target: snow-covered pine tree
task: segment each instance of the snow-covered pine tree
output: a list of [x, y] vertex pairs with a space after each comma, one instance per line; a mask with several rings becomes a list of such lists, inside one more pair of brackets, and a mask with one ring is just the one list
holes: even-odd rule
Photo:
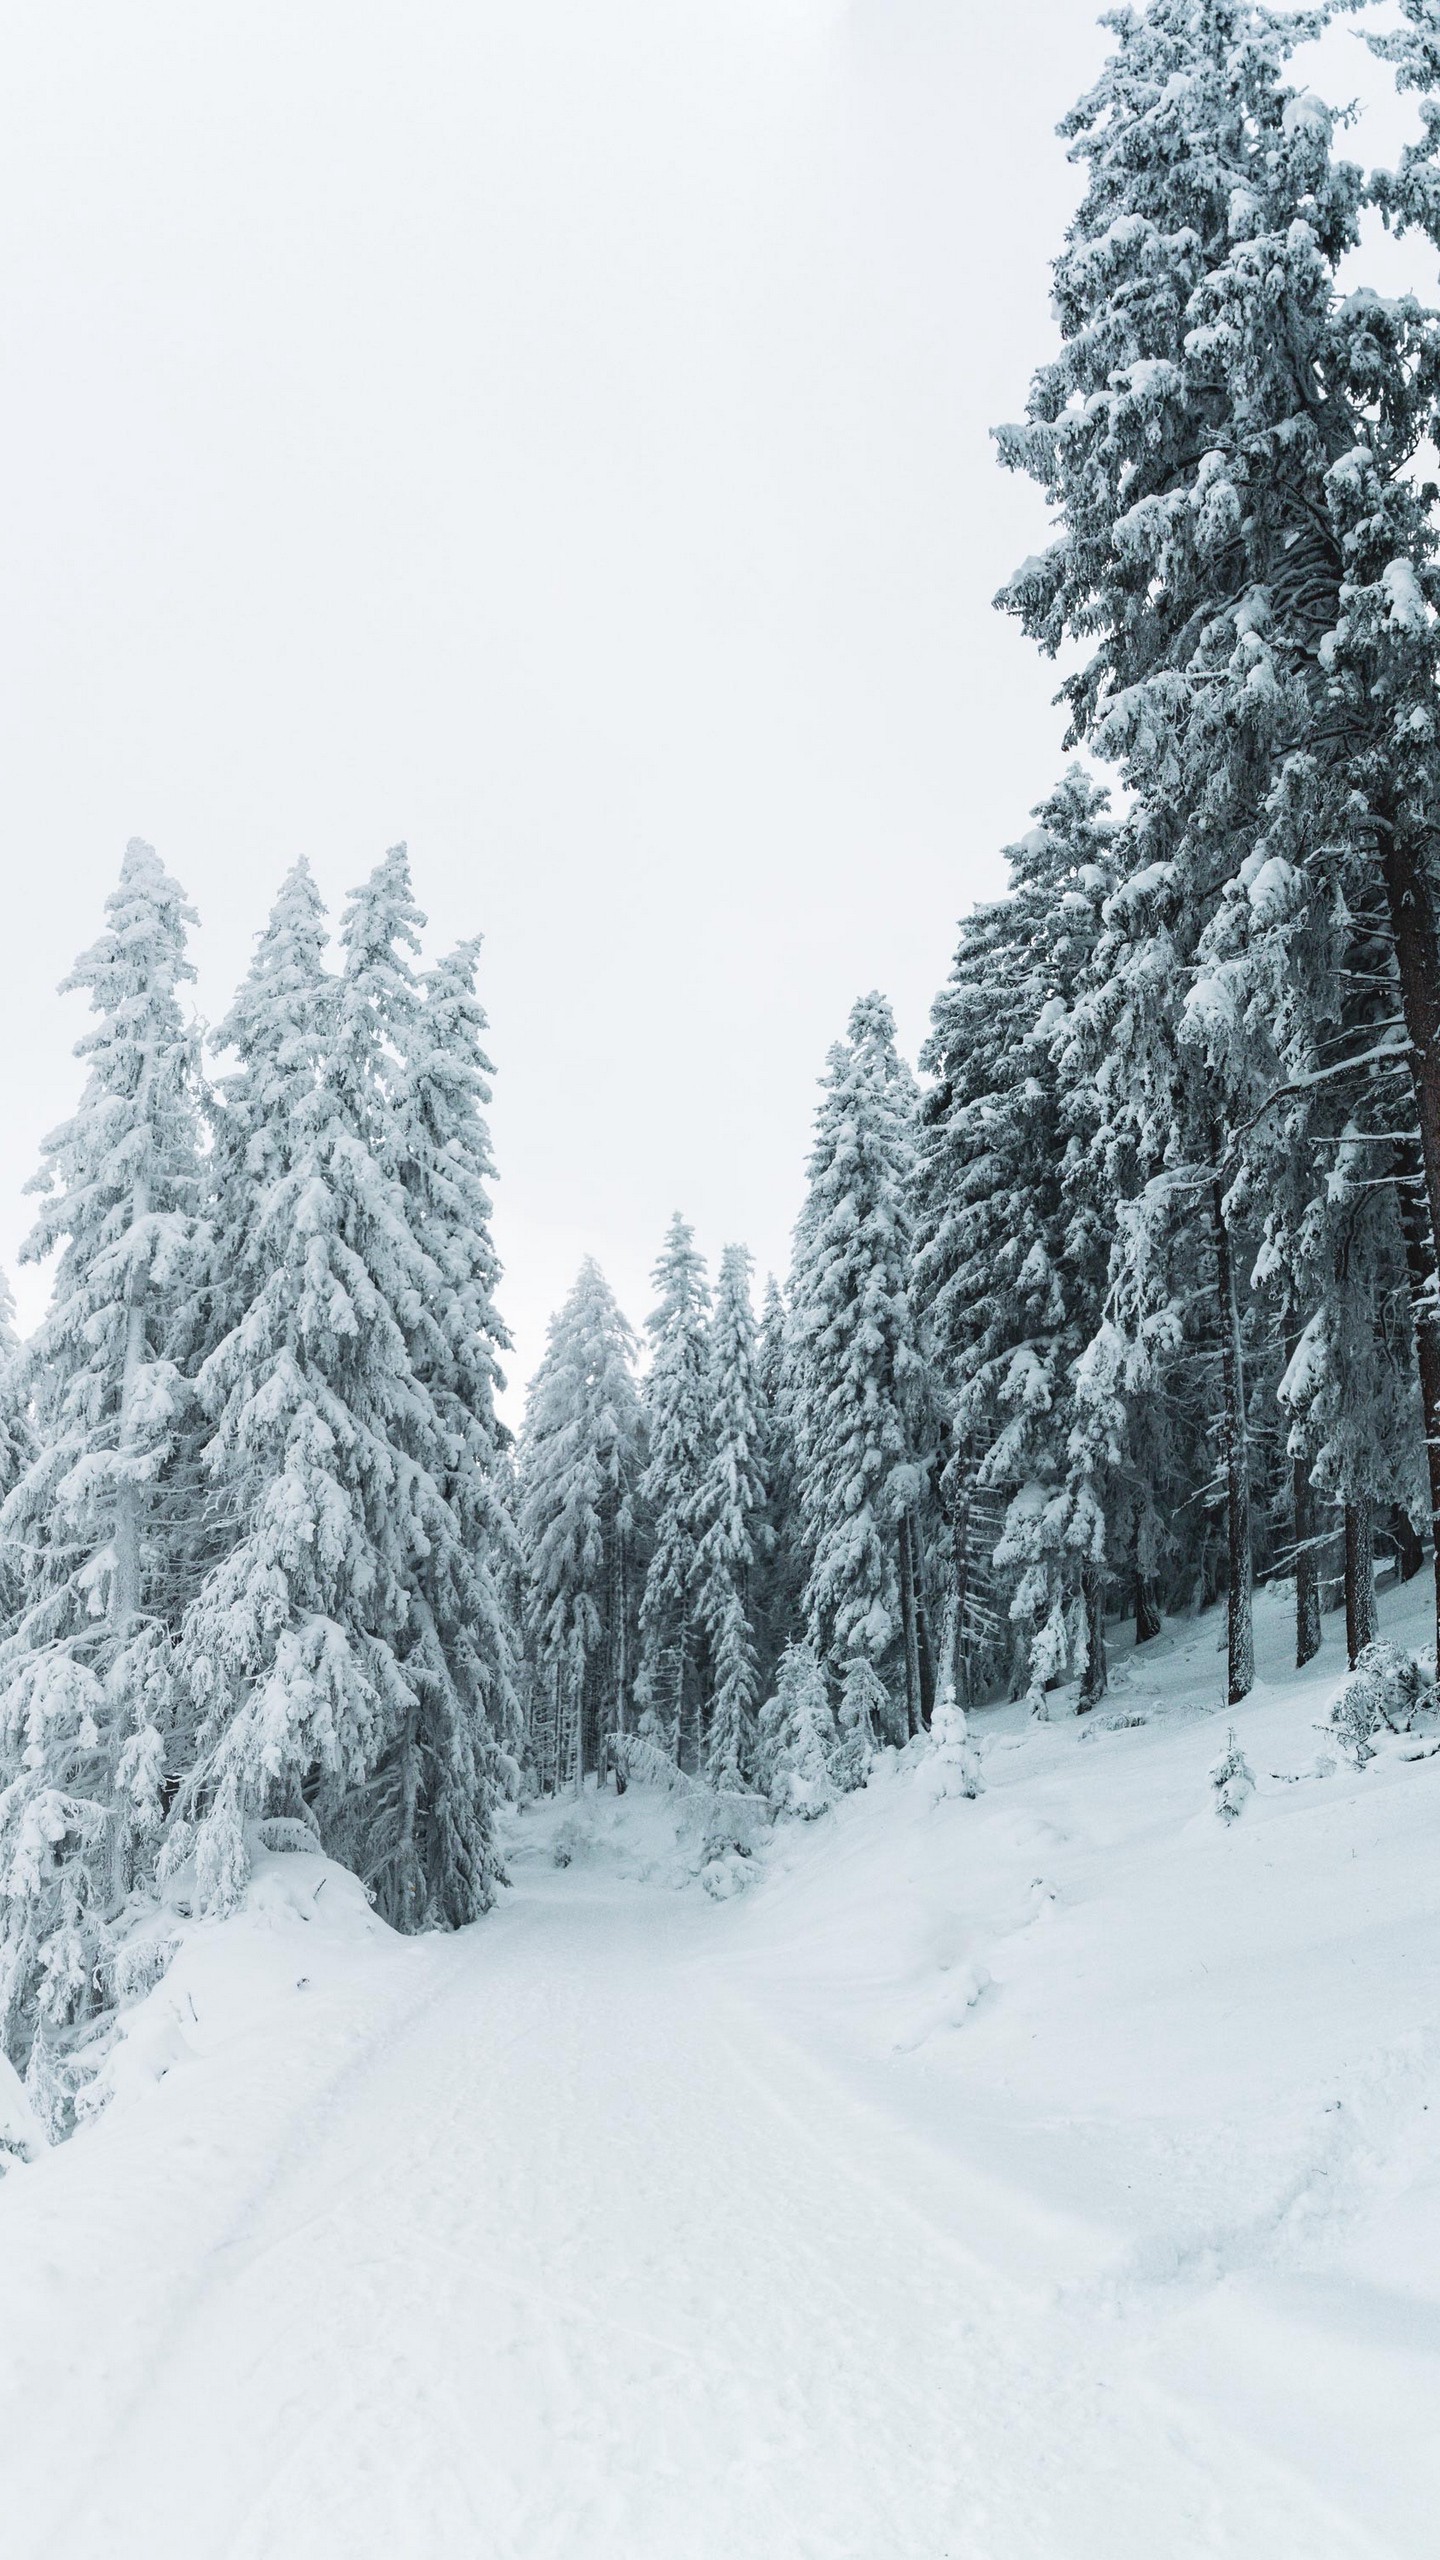
[[756, 1387], [761, 1436], [761, 1467], [765, 1488], [765, 1515], [754, 1564], [752, 1617], [755, 1632], [760, 1695], [771, 1691], [781, 1655], [802, 1622], [805, 1572], [801, 1547], [791, 1393], [787, 1311], [779, 1285], [772, 1274], [767, 1281], [756, 1347]]
[[911, 1731], [929, 1719], [929, 1647], [922, 1627], [918, 1520], [926, 1474], [920, 1442], [928, 1393], [911, 1306], [911, 1213], [916, 1101], [913, 1080], [896, 1051], [893, 1015], [884, 997], [874, 993], [855, 1004], [845, 1041], [833, 1048], [823, 1083], [804, 1206], [797, 1224], [791, 1286], [791, 1395], [802, 1533], [808, 1569], [805, 1605], [811, 1644], [828, 1660], [861, 1654], [904, 1695]]
[[635, 1496], [643, 1452], [641, 1409], [634, 1373], [635, 1336], [596, 1263], [587, 1257], [568, 1298], [549, 1326], [546, 1351], [530, 1387], [519, 1455], [519, 1529], [526, 1576], [526, 1648], [531, 1758], [539, 1785], [555, 1788], [602, 1766], [607, 1738], [627, 1729], [631, 1696], [636, 1594]]
[[969, 1737], [966, 1717], [956, 1698], [953, 1686], [947, 1687], [937, 1705], [929, 1745], [918, 1775], [921, 1784], [933, 1803], [956, 1798], [974, 1799], [984, 1790], [980, 1762]]
[[[303, 1819], [368, 1881], [398, 1925], [472, 1915], [489, 1901], [500, 1873], [490, 1830], [492, 1774], [454, 1625], [436, 1601], [467, 1587], [463, 1527], [444, 1490], [450, 1447], [432, 1396], [410, 1357], [410, 1328], [435, 1276], [415, 1230], [398, 1160], [403, 1043], [416, 1040], [417, 995], [406, 951], [419, 934], [403, 848], [394, 849], [354, 898], [344, 920], [345, 969], [337, 980], [324, 974], [322, 909], [306, 873], [292, 872], [220, 1043], [240, 1060], [224, 1096], [227, 1124], [251, 1171], [227, 1190], [220, 1247], [239, 1313], [200, 1374], [214, 1433], [207, 1452], [213, 1499], [228, 1542], [186, 1618], [183, 1657], [200, 1721], [167, 1852], [172, 1863], [193, 1849], [202, 1906], [230, 1908], [249, 1873], [248, 1826], [269, 1815]], [[437, 1825], [425, 1906], [396, 1805], [395, 1756], [421, 1730], [441, 1752], [455, 1748], [445, 1785], [469, 1790]]]
[[496, 1395], [504, 1385], [498, 1358], [510, 1343], [495, 1300], [501, 1273], [491, 1225], [493, 1164], [486, 1115], [493, 1071], [483, 1045], [487, 1020], [474, 991], [479, 938], [465, 942], [422, 976], [420, 1006], [404, 1005], [390, 1029], [400, 1066], [395, 1085], [393, 1146], [411, 1227], [426, 1266], [423, 1294], [401, 1308], [414, 1373], [431, 1398], [440, 1427], [438, 1485], [460, 1534], [417, 1558], [412, 1637], [405, 1656], [417, 1703], [380, 1775], [394, 1790], [396, 1901], [457, 1926], [488, 1905], [494, 1859], [489, 1810], [498, 1792], [514, 1787], [520, 1736], [513, 1596], [519, 1559]]
[[813, 1646], [802, 1642], [788, 1647], [781, 1659], [775, 1693], [761, 1711], [758, 1756], [760, 1781], [777, 1810], [808, 1820], [823, 1814], [833, 1803], [837, 1787], [835, 1761], [839, 1743], [821, 1666]]
[[[0, 1512], [36, 1453], [30, 1414], [30, 1390], [27, 1361], [16, 1331], [14, 1298], [7, 1278], [0, 1272]], [[23, 1558], [0, 1537], [0, 1638], [6, 1633], [23, 1602], [24, 1582]]]
[[936, 1003], [924, 1062], [936, 1078], [923, 1107], [917, 1186], [915, 1292], [922, 1342], [950, 1397], [948, 1449], [940, 1486], [952, 1523], [953, 1569], [967, 1605], [954, 1611], [962, 1656], [973, 1660], [981, 1633], [969, 1623], [978, 1596], [964, 1550], [974, 1494], [1001, 1500], [1005, 1517], [993, 1555], [1036, 1702], [1057, 1679], [1079, 1676], [1087, 1705], [1104, 1687], [1103, 1599], [1111, 1555], [1106, 1502], [1115, 1468], [1076, 1410], [1076, 1369], [1102, 1315], [1112, 1223], [1103, 1168], [1093, 1156], [1093, 1079], [1072, 1069], [1072, 1013], [1092, 966], [1104, 902], [1115, 881], [1114, 829], [1103, 792], [1077, 768], [1035, 813], [1035, 829], [1008, 853], [1011, 893], [966, 918], [950, 980]]
[[98, 1023], [76, 1046], [89, 1071], [78, 1112], [45, 1142], [46, 1165], [30, 1187], [46, 1196], [24, 1254], [37, 1261], [60, 1247], [50, 1307], [27, 1356], [34, 1393], [34, 1441], [0, 1513], [0, 1537], [21, 1601], [0, 1655], [0, 2006], [5, 2044], [51, 2132], [68, 2130], [101, 2019], [114, 1997], [115, 1928], [130, 1892], [144, 1880], [159, 1828], [172, 1695], [172, 1649], [190, 1565], [190, 1392], [182, 1372], [199, 1290], [198, 1046], [179, 1004], [192, 911], [148, 844], [130, 842], [100, 940], [78, 960], [64, 988], [87, 992]]
[[835, 1757], [835, 1773], [841, 1786], [852, 1790], [865, 1784], [879, 1746], [893, 1720], [892, 1700], [867, 1658], [856, 1655], [844, 1664], [838, 1721], [839, 1741]]
[[[1119, 761], [1136, 803], [1131, 882], [1152, 908], [1152, 932], [1131, 980], [1161, 1019], [1189, 986], [1182, 1036], [1200, 1062], [1200, 1089], [1176, 1066], [1188, 1093], [1138, 1182], [1209, 1183], [1233, 1601], [1249, 1575], [1241, 1326], [1227, 1310], [1250, 1172], [1240, 1140], [1270, 1096], [1376, 1065], [1362, 1053], [1317, 1062], [1316, 1043], [1343, 1006], [1333, 985], [1316, 1007], [1326, 954], [1347, 958], [1345, 924], [1380, 895], [1389, 921], [1391, 983], [1414, 1097], [1431, 1251], [1440, 1215], [1440, 1013], [1430, 819], [1436, 793], [1437, 536], [1413, 463], [1433, 425], [1440, 375], [1435, 322], [1412, 299], [1337, 289], [1337, 267], [1357, 247], [1363, 181], [1333, 150], [1334, 117], [1286, 68], [1331, 13], [1234, 0], [1154, 0], [1115, 18], [1116, 52], [1065, 126], [1088, 183], [1055, 276], [1063, 349], [1035, 378], [1027, 427], [1003, 431], [1004, 459], [1041, 481], [1060, 515], [1055, 544], [1018, 574], [1002, 598], [1047, 650], [1074, 637], [1086, 654], [1065, 685], [1076, 735]], [[1389, 217], [1439, 234], [1433, 119], [1417, 152], [1369, 188]], [[1299, 976], [1270, 1015], [1278, 1054], [1263, 1068], [1258, 978], [1233, 971], [1252, 919]], [[1407, 30], [1384, 41], [1404, 82], [1433, 97], [1438, 62], [1429, 0], [1416, 0]], [[1440, 1426], [1440, 1344], [1420, 1367], [1431, 1442]], [[1245, 1612], [1232, 1606], [1231, 1694], [1248, 1679]]]
[[706, 1688], [698, 1563], [702, 1497], [714, 1450], [710, 1410], [709, 1288], [690, 1225], [676, 1212], [652, 1276], [658, 1301], [646, 1321], [653, 1351], [643, 1390], [648, 1456], [640, 1490], [652, 1537], [640, 1613], [640, 1660], [635, 1694], [654, 1739], [680, 1763], [698, 1771], [705, 1759], [704, 1709]]
[[1231, 1726], [1228, 1731], [1226, 1748], [1212, 1764], [1208, 1773], [1217, 1817], [1227, 1825], [1238, 1819], [1255, 1787], [1254, 1775], [1236, 1736], [1235, 1728]]
[[767, 1530], [756, 1328], [750, 1293], [751, 1256], [743, 1246], [731, 1245], [722, 1251], [709, 1344], [710, 1451], [697, 1509], [697, 1615], [707, 1638], [713, 1685], [709, 1708], [706, 1771], [713, 1784], [731, 1789], [743, 1783], [752, 1762], [753, 1719], [760, 1692], [752, 1606], [756, 1568]]

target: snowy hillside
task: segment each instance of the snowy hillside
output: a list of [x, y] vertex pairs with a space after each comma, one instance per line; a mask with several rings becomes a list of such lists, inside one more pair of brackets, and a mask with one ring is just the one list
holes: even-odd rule
[[9, 2546], [83, 2560], [301, 2560], [455, 2552], [612, 2560], [899, 2560], [1339, 2560], [1434, 2547], [1440, 2206], [1431, 2119], [1440, 2120], [1440, 1765], [1397, 1743], [1357, 1774], [1314, 1731], [1342, 1667], [1333, 1636], [1303, 1680], [1285, 1672], [1285, 1612], [1261, 1600], [1259, 1687], [1234, 1720], [1257, 1785], [1235, 1822], [1219, 1820], [1208, 1773], [1225, 1739], [1217, 1615], [1185, 1623], [1127, 1667], [1098, 1718], [1036, 1726], [1010, 1707], [980, 1713], [981, 1795], [943, 1797], [916, 1746], [818, 1822], [781, 1824], [729, 1899], [701, 1891], [670, 1800], [638, 1790], [516, 1817], [508, 1848], [514, 1885], [493, 1917], [452, 1937], [397, 1938], [338, 1867], [303, 1853], [265, 1859], [237, 1916], [204, 1926], [170, 1914], [182, 1946], [164, 1982], [130, 2012], [100, 2121], [0, 2182], [0, 2462]]

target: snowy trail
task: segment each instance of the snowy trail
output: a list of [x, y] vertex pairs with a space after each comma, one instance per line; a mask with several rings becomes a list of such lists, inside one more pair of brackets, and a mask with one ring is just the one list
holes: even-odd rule
[[[1186, 2560], [1205, 2553], [1348, 2560], [1380, 2548], [1324, 2512], [1295, 2480], [1204, 2431], [1066, 2312], [988, 2273], [965, 2245], [966, 2192], [911, 2135], [860, 2104], [755, 2012], [717, 1912], [671, 1893], [522, 1862], [505, 1908], [463, 1939], [414, 1951], [403, 2008], [355, 2048], [327, 2098], [290, 2114], [249, 2157], [244, 2198], [196, 2273], [163, 2269], [166, 2180], [113, 2199], [157, 2294], [148, 2317], [102, 2284], [65, 2296], [65, 2381], [92, 2415], [55, 2477], [53, 2445], [15, 2425], [3, 2442], [6, 2511], [24, 2546], [78, 2560], [413, 2560], [443, 2552], [532, 2560], [900, 2560]], [[5, 2195], [23, 2224], [27, 2180]]]

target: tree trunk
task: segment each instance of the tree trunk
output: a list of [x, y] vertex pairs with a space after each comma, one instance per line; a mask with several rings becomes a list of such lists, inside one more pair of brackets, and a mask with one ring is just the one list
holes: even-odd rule
[[1363, 1650], [1376, 1639], [1377, 1623], [1373, 1549], [1373, 1514], [1369, 1499], [1363, 1497], [1346, 1505], [1344, 1515], [1345, 1597], [1347, 1653], [1349, 1665], [1353, 1670]]
[[920, 1720], [927, 1731], [932, 1721], [936, 1690], [936, 1678], [924, 1584], [922, 1547], [918, 1526], [912, 1513], [908, 1520], [908, 1528], [913, 1584]]
[[550, 1729], [546, 1756], [550, 1766], [551, 1792], [558, 1797], [562, 1787], [565, 1745], [563, 1721], [561, 1671], [558, 1660], [552, 1666], [551, 1678]]
[[415, 1843], [416, 1818], [419, 1786], [419, 1764], [415, 1714], [413, 1710], [407, 1720], [401, 1749], [400, 1770], [401, 1805], [400, 1838], [397, 1859], [397, 1904], [401, 1929], [411, 1933], [419, 1930], [423, 1914], [423, 1894]]
[[[1414, 1294], [1418, 1260], [1424, 1263], [1426, 1300], [1433, 1296], [1436, 1239], [1440, 1237], [1440, 963], [1431, 890], [1419, 848], [1407, 829], [1394, 821], [1393, 812], [1382, 812], [1382, 865], [1394, 942], [1402, 1008], [1411, 1047], [1409, 1060], [1418, 1124], [1424, 1222], [1415, 1221], [1416, 1246], [1406, 1225], [1406, 1244]], [[1433, 1322], [1416, 1322], [1416, 1343], [1432, 1500], [1432, 1530], [1440, 1520], [1440, 1355]], [[1440, 1541], [1436, 1541], [1437, 1660], [1440, 1664]]]
[[966, 1709], [971, 1705], [970, 1655], [968, 1638], [969, 1584], [969, 1494], [968, 1487], [957, 1508], [952, 1535], [954, 1561], [955, 1623], [952, 1663], [941, 1668], [952, 1668], [957, 1700]]
[[1292, 1458], [1292, 1492], [1295, 1550], [1296, 1668], [1302, 1668], [1318, 1651], [1321, 1644], [1321, 1595], [1315, 1500], [1306, 1460], [1298, 1455]]
[[920, 1695], [918, 1645], [915, 1617], [915, 1591], [909, 1515], [902, 1512], [898, 1526], [899, 1558], [898, 1564], [905, 1660], [907, 1731], [913, 1737], [920, 1729]]
[[948, 1696], [953, 1702], [959, 1697], [957, 1657], [959, 1604], [957, 1591], [952, 1587], [942, 1611], [937, 1669], [937, 1696], [942, 1700]]
[[622, 1735], [627, 1729], [628, 1644], [628, 1581], [625, 1534], [618, 1524], [615, 1532], [612, 1606], [614, 1611], [613, 1652], [615, 1677], [614, 1730]]
[[1104, 1622], [1105, 1577], [1102, 1568], [1089, 1561], [1082, 1569], [1082, 1592], [1085, 1615], [1087, 1654], [1078, 1703], [1081, 1712], [1087, 1712], [1105, 1695], [1108, 1685]]
[[[611, 1589], [611, 1647], [614, 1688], [612, 1704], [612, 1736], [623, 1736], [627, 1730], [628, 1642], [628, 1585], [625, 1531], [617, 1520], [613, 1533]], [[620, 1753], [612, 1748], [609, 1757], [614, 1776], [617, 1796], [624, 1794], [628, 1782]]]
[[1137, 1562], [1134, 1572], [1133, 1593], [1135, 1628], [1135, 1642], [1137, 1647], [1158, 1637], [1162, 1630], [1162, 1621], [1155, 1597], [1153, 1580], [1144, 1573]]
[[1397, 1202], [1406, 1255], [1411, 1312], [1426, 1445], [1433, 1563], [1436, 1585], [1437, 1639], [1440, 1639], [1440, 1296], [1437, 1292], [1435, 1253], [1427, 1208], [1425, 1173], [1416, 1142], [1404, 1140], [1398, 1150]]
[[1222, 1352], [1222, 1453], [1226, 1482], [1228, 1588], [1227, 1599], [1228, 1703], [1237, 1705], [1250, 1693], [1254, 1676], [1251, 1546], [1247, 1438], [1243, 1360], [1232, 1248], [1224, 1218], [1222, 1185], [1217, 1175], [1213, 1188], [1213, 1211]]

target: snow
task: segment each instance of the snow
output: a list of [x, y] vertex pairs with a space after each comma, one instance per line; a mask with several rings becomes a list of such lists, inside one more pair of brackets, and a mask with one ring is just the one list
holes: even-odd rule
[[[1183, 1620], [1120, 1667], [1099, 1713], [1034, 1724], [1015, 1706], [971, 1711], [982, 1793], [937, 1794], [923, 1746], [883, 1755], [869, 1786], [814, 1823], [777, 1825], [724, 1902], [695, 1889], [702, 1848], [676, 1839], [674, 1802], [640, 1788], [514, 1815], [505, 1853], [515, 1884], [489, 1918], [450, 1937], [397, 1938], [319, 1854], [260, 1854], [241, 1911], [209, 1926], [166, 1914], [182, 1943], [168, 1975], [127, 2014], [108, 2110], [66, 2145], [0, 2177], [0, 2455], [8, 2545], [83, 2560], [424, 2560], [441, 2551], [531, 2560], [1167, 2560], [1393, 2560], [1432, 2549], [1440, 2456], [1433, 2416], [1440, 2338], [1439, 1762], [1390, 1743], [1358, 1773], [1316, 1736], [1344, 1666], [1335, 1618], [1307, 1675], [1288, 1671], [1289, 1609], [1268, 1592], [1257, 1607], [1261, 1681], [1242, 1709], [1223, 1710], [1218, 1618]], [[1232, 1724], [1256, 1783], [1232, 1821], [1217, 1820], [1210, 1774]], [[1386, 1634], [1419, 1639], [1430, 1599], [1423, 1580], [1386, 1599]]]
[[1431, 618], [1413, 563], [1402, 555], [1388, 562], [1381, 573], [1380, 583], [1387, 600], [1387, 620], [1394, 627], [1407, 630], [1423, 636], [1427, 633]]

